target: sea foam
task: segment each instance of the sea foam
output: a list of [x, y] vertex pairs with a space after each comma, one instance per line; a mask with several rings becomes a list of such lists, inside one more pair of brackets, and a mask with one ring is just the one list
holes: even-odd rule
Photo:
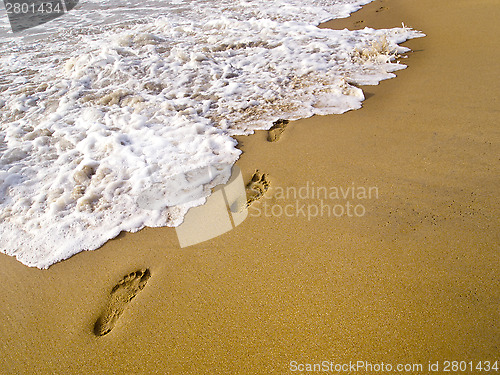
[[[375, 85], [382, 80], [394, 77], [394, 72], [406, 66], [395, 61], [397, 56], [409, 50], [397, 44], [423, 35], [407, 27], [383, 30], [366, 29], [357, 31], [318, 29], [315, 24], [326, 19], [345, 16], [369, 1], [280, 1], [275, 7], [266, 7], [264, 1], [214, 2], [194, 2], [173, 1], [165, 9], [173, 14], [153, 18], [146, 12], [140, 22], [123, 22], [91, 31], [83, 25], [75, 30], [60, 29], [51, 36], [56, 44], [41, 37], [30, 42], [5, 38], [0, 64], [0, 249], [29, 266], [44, 268], [84, 250], [96, 249], [122, 231], [134, 232], [144, 227], [179, 226], [189, 208], [203, 203], [213, 187], [228, 178], [187, 180], [191, 171], [210, 166], [234, 164], [240, 154], [233, 136], [270, 128], [277, 119], [297, 119], [319, 114], [338, 114], [361, 107], [364, 96], [358, 85]], [[159, 186], [176, 188], [190, 198], [173, 204], [167, 201], [152, 208], [140, 204], [140, 197]]]

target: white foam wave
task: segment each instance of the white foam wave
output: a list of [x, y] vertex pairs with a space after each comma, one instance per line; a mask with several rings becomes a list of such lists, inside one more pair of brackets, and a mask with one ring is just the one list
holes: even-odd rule
[[[365, 96], [354, 84], [376, 84], [405, 66], [395, 62], [395, 55], [407, 51], [397, 43], [423, 35], [408, 28], [384, 30], [323, 30], [299, 20], [285, 21], [268, 15], [265, 7], [258, 8], [255, 1], [220, 3], [215, 15], [229, 6], [232, 17], [220, 16], [195, 21], [187, 17], [180, 21], [163, 17], [147, 23], [107, 31], [100, 35], [79, 35], [66, 44], [52, 49], [43, 43], [30, 45], [30, 50], [16, 43], [1, 57], [0, 108], [0, 249], [27, 265], [43, 268], [83, 250], [97, 248], [121, 231], [136, 231], [146, 226], [177, 226], [190, 207], [203, 203], [211, 188], [222, 181], [204, 180], [197, 184], [180, 182], [178, 188], [186, 191], [193, 201], [149, 210], [137, 202], [144, 190], [170, 182], [172, 178], [209, 165], [233, 165], [240, 153], [232, 136], [269, 128], [274, 120], [303, 118], [316, 114], [338, 114], [360, 107]], [[310, 7], [304, 6], [306, 17], [329, 17], [333, 14], [312, 1]], [[335, 15], [343, 15], [365, 1], [349, 1], [338, 5]], [[241, 8], [256, 16], [248, 19], [241, 16]], [[288, 2], [284, 8], [299, 5]]]

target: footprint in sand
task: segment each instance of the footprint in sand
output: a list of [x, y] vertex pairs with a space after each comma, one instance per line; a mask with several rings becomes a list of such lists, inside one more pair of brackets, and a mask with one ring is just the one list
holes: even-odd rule
[[267, 140], [270, 142], [275, 142], [279, 140], [286, 127], [289, 122], [290, 121], [286, 120], [280, 119], [273, 123], [273, 125], [268, 131], [268, 136]]
[[247, 198], [247, 202], [246, 207], [248, 207], [254, 202], [262, 198], [269, 188], [270, 183], [266, 174], [262, 174], [257, 170], [252, 177], [251, 181], [247, 184], [246, 188]]
[[133, 272], [126, 276], [112, 289], [108, 305], [96, 322], [94, 326], [94, 335], [101, 336], [105, 335], [113, 329], [122, 313], [127, 305], [145, 286], [151, 275], [149, 269]]

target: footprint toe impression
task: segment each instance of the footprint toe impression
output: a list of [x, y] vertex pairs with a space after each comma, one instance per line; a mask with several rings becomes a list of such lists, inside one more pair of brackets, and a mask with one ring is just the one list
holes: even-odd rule
[[110, 298], [107, 306], [94, 325], [94, 331], [95, 335], [100, 336], [106, 335], [108, 333], [114, 328], [119, 318], [128, 304], [145, 286], [151, 276], [150, 271], [147, 269], [133, 272], [124, 277], [112, 290], [110, 294]]
[[273, 123], [273, 125], [268, 131], [268, 136], [267, 140], [270, 142], [277, 142], [280, 138], [286, 127], [289, 122], [288, 120], [282, 120], [280, 119]]
[[246, 186], [247, 198], [247, 202], [246, 207], [248, 207], [254, 202], [262, 198], [269, 188], [270, 184], [269, 180], [267, 175], [262, 173], [262, 174], [257, 170], [252, 177], [250, 183]]

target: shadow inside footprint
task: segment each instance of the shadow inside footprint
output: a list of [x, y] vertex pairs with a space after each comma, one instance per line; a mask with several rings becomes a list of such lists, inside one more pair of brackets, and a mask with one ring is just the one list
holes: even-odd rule
[[248, 207], [255, 201], [260, 199], [267, 191], [269, 189], [270, 183], [266, 174], [262, 174], [257, 170], [252, 177], [251, 181], [247, 184], [246, 188], [247, 196], [247, 202], [246, 207]]
[[97, 320], [94, 326], [94, 335], [101, 336], [105, 335], [113, 329], [126, 306], [145, 286], [151, 275], [149, 269], [133, 272], [126, 276], [112, 289], [107, 307]]
[[287, 120], [280, 119], [275, 122], [274, 122], [272, 127], [268, 130], [268, 135], [267, 140], [270, 142], [275, 142], [279, 140], [286, 127], [289, 122], [288, 120]]

